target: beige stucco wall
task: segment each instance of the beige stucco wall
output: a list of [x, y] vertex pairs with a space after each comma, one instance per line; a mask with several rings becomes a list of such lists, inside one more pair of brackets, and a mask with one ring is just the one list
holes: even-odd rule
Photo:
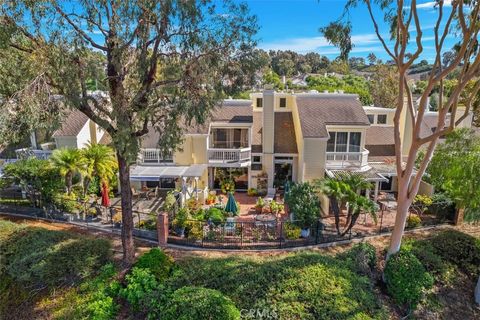
[[304, 141], [300, 121], [298, 110], [296, 102], [292, 97], [292, 116], [293, 120], [297, 146], [298, 153], [297, 164], [297, 171], [296, 178], [298, 182], [303, 182], [304, 180]]
[[60, 137], [55, 137], [56, 148], [60, 149], [61, 148], [77, 148], [77, 142], [76, 137], [72, 136], [58, 136]]
[[193, 153], [192, 144], [192, 136], [191, 136], [186, 135], [184, 139], [182, 143], [181, 142], [180, 150], [176, 150], [174, 154], [174, 160], [175, 164], [180, 165], [188, 165], [193, 164], [192, 151]]
[[319, 179], [324, 177], [326, 154], [325, 156], [326, 146], [326, 139], [310, 138], [305, 138], [304, 141], [303, 157], [304, 161], [303, 176], [303, 181], [310, 181], [314, 179]]

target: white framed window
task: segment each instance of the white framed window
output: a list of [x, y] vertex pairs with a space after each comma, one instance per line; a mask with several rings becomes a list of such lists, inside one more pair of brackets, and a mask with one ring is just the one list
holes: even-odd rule
[[263, 106], [263, 99], [261, 98], [257, 98], [256, 101], [257, 108], [262, 108]]
[[380, 114], [378, 115], [377, 116], [377, 124], [386, 124], [387, 122], [387, 115], [385, 114]]
[[286, 108], [287, 104], [287, 100], [286, 102], [287, 99], [285, 97], [281, 97], [279, 100], [279, 107], [282, 108]]
[[372, 114], [368, 114], [367, 116], [370, 124], [374, 124], [375, 120], [375, 116]]
[[327, 152], [360, 152], [361, 140], [361, 132], [338, 132], [332, 131], [334, 132], [329, 132], [330, 138], [327, 143]]
[[259, 155], [252, 155], [251, 163], [252, 162], [254, 164], [258, 164], [262, 163], [262, 157]]

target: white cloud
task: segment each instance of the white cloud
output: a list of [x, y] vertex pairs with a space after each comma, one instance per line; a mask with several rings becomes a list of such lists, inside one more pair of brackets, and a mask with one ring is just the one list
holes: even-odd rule
[[[435, 8], [438, 4], [438, 2], [436, 1], [427, 1], [429, 2], [419, 3], [416, 6], [417, 9], [431, 9]], [[452, 5], [451, 4], [452, 0], [444, 0], [444, 7], [448, 7]], [[409, 9], [412, 7], [410, 6], [404, 6], [405, 9]]]
[[[314, 51], [325, 54], [332, 54], [339, 53], [339, 49], [330, 44], [325, 37], [320, 36], [316, 37], [289, 38], [277, 41], [260, 43], [259, 48], [266, 50], [289, 50], [301, 53], [304, 53]], [[375, 34], [360, 34], [358, 35], [352, 35], [352, 41], [355, 47], [353, 48], [352, 52], [362, 52], [371, 51], [371, 46], [380, 42]]]

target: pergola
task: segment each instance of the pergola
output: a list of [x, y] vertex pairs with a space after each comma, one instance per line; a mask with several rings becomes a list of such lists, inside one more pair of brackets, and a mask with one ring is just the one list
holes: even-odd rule
[[[337, 170], [326, 170], [327, 176], [331, 178], [336, 178], [340, 179], [346, 175], [353, 175], [360, 176], [369, 181], [375, 184], [374, 193], [374, 200], [376, 201], [378, 197], [379, 187], [380, 182], [387, 182], [390, 180], [386, 177], [389, 177], [393, 175], [389, 171], [381, 170], [371, 165], [369, 169], [364, 171]], [[369, 195], [371, 190], [367, 189], [365, 194]]]
[[187, 194], [187, 178], [194, 178], [194, 184], [195, 198], [198, 199], [198, 181], [208, 167], [206, 164], [195, 164], [188, 166], [168, 166], [150, 165], [152, 166], [144, 165], [137, 165], [130, 168], [130, 181], [158, 181], [162, 178], [182, 178], [182, 195], [184, 198]]

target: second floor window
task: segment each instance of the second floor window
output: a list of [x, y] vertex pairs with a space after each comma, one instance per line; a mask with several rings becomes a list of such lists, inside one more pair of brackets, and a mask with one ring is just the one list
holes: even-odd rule
[[257, 98], [256, 101], [257, 108], [262, 108], [263, 106], [263, 99], [261, 98]]
[[330, 138], [327, 143], [327, 152], [360, 152], [361, 140], [361, 132], [329, 132]]
[[385, 114], [381, 114], [377, 115], [377, 123], [380, 124], [386, 124], [387, 122], [387, 115]]
[[220, 148], [235, 149], [248, 147], [248, 129], [236, 128], [212, 128], [210, 139], [210, 148]]
[[286, 98], [280, 98], [279, 103], [280, 101], [279, 106], [281, 108], [286, 108]]
[[374, 124], [374, 115], [372, 114], [371, 114], [367, 115], [367, 116], [370, 124]]

